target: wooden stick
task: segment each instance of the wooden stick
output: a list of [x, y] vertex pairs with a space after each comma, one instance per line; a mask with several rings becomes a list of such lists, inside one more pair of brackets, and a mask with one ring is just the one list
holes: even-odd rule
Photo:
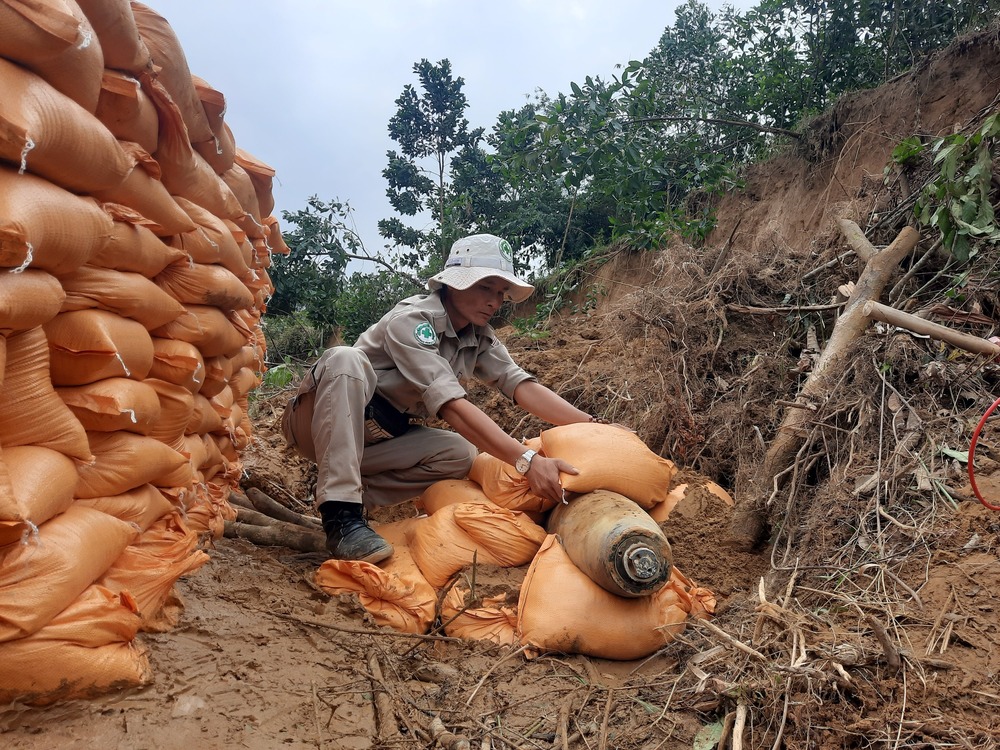
[[[466, 706], [471, 706], [471, 703], [476, 694], [496, 668], [509, 659], [521, 654], [528, 648], [528, 644], [524, 644], [515, 651], [510, 652], [497, 661], [482, 677], [470, 694], [466, 702]], [[453, 640], [462, 640], [460, 639], [450, 639]]]
[[378, 739], [382, 742], [393, 740], [399, 736], [398, 726], [395, 717], [395, 711], [390, 697], [385, 688], [383, 673], [376, 654], [372, 653], [369, 657], [369, 667], [372, 677], [373, 700], [376, 718], [376, 730]]
[[282, 546], [305, 552], [326, 553], [326, 538], [322, 532], [310, 530], [294, 524], [287, 524], [274, 520], [270, 526], [260, 526], [226, 520], [224, 527], [224, 535], [228, 538], [242, 538], [261, 546]]
[[760, 652], [735, 638], [713, 623], [707, 620], [699, 620], [696, 621], [697, 625], [705, 627], [721, 638], [727, 643], [739, 650], [759, 660], [766, 662], [767, 658]]
[[254, 509], [279, 520], [311, 528], [321, 528], [321, 522], [317, 519], [305, 516], [281, 504], [256, 487], [250, 487], [246, 494]]
[[738, 313], [756, 315], [769, 315], [787, 313], [809, 312], [833, 310], [844, 307], [845, 303], [839, 303], [790, 306], [768, 307], [751, 307], [742, 305], [732, 304], [725, 305], [727, 310]]
[[885, 323], [950, 344], [963, 350], [996, 358], [1000, 356], [1000, 346], [980, 337], [961, 332], [874, 301], [864, 303], [863, 312], [867, 318]]
[[436, 716], [432, 720], [429, 727], [431, 739], [435, 741], [439, 744], [446, 750], [471, 750], [470, 742], [465, 738], [448, 731], [441, 719]]
[[862, 260], [866, 262], [876, 255], [877, 251], [864, 234], [860, 227], [853, 221], [843, 218], [836, 221], [845, 239], [848, 244]]
[[609, 722], [610, 713], [614, 700], [614, 689], [608, 689], [608, 695], [604, 709], [598, 746], [599, 750], [606, 750], [607, 746]]
[[229, 503], [235, 507], [248, 509], [250, 510], [254, 510], [252, 503], [249, 500], [244, 494], [233, 491], [231, 491], [228, 498]]
[[735, 719], [733, 727], [732, 742], [732, 750], [742, 750], [743, 744], [743, 738], [747, 714], [747, 704], [739, 703], [737, 707]]
[[281, 523], [272, 517], [258, 511], [237, 506], [237, 521], [241, 523], [257, 526], [268, 526]]

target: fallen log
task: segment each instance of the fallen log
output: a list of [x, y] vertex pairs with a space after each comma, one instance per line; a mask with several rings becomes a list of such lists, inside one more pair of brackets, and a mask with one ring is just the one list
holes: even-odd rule
[[237, 507], [237, 515], [236, 520], [241, 523], [258, 526], [269, 526], [278, 523], [284, 523], [278, 521], [272, 517], [258, 511], [241, 507]]
[[865, 303], [877, 300], [903, 258], [913, 250], [921, 236], [913, 227], [905, 227], [891, 244], [877, 252], [853, 221], [840, 220], [840, 227], [850, 245], [867, 261], [819, 359], [813, 368], [795, 401], [801, 408], [787, 408], [781, 423], [760, 467], [737, 494], [739, 498], [730, 528], [731, 542], [737, 547], [752, 548], [764, 541], [769, 532], [767, 507], [786, 479], [787, 471], [804, 441], [815, 418], [814, 408], [823, 403], [850, 364], [854, 345], [871, 324], [864, 311]]
[[275, 521], [268, 525], [256, 525], [233, 521], [226, 521], [224, 527], [224, 537], [245, 539], [259, 546], [280, 546], [304, 552], [327, 553], [325, 535], [321, 532], [308, 529], [298, 525]]
[[230, 504], [238, 508], [243, 508], [253, 510], [255, 509], [247, 497], [241, 493], [235, 491], [231, 491], [228, 496], [228, 500]]
[[247, 489], [246, 495], [255, 510], [282, 521], [316, 529], [322, 529], [321, 520], [306, 516], [288, 508], [272, 498], [258, 488], [251, 487]]

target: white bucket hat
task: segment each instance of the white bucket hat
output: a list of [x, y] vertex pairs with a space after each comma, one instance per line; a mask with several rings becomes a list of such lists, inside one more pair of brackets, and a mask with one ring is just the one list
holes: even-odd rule
[[517, 277], [514, 273], [511, 245], [505, 240], [491, 234], [478, 234], [459, 239], [453, 244], [443, 271], [430, 278], [427, 283], [428, 290], [435, 291], [445, 286], [461, 290], [467, 289], [482, 279], [490, 277], [499, 277], [510, 283], [509, 298], [515, 302], [523, 302], [534, 292], [534, 287]]

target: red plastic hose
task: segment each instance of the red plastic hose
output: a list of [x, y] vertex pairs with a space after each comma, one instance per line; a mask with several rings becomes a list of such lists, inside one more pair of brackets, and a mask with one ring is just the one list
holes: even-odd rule
[[974, 469], [974, 462], [975, 448], [981, 431], [990, 414], [1000, 405], [1000, 398], [998, 398], [986, 411], [982, 417], [974, 430], [970, 444], [968, 459], [968, 473], [972, 490], [982, 505], [991, 510], [1000, 511], [1000, 506], [994, 505], [990, 503], [983, 497], [978, 488], [975, 480]]

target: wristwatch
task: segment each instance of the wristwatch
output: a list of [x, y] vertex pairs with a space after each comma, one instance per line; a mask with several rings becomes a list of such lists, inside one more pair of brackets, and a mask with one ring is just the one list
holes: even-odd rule
[[514, 466], [517, 472], [523, 475], [527, 474], [530, 468], [532, 459], [538, 452], [529, 449], [516, 459]]

